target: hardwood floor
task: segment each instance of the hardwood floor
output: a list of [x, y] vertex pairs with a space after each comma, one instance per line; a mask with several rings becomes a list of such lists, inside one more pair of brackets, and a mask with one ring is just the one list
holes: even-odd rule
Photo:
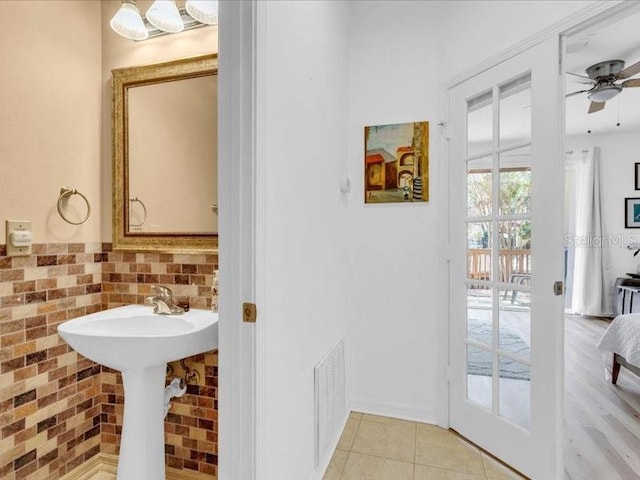
[[566, 480], [640, 480], [640, 378], [622, 368], [617, 385], [613, 385], [605, 379], [602, 355], [595, 345], [610, 322], [600, 319], [567, 316], [565, 324], [565, 391], [565, 474]]

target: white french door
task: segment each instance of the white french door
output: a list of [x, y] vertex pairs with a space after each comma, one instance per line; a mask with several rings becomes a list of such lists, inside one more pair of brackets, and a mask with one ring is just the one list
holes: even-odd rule
[[560, 82], [558, 38], [541, 43], [450, 89], [450, 114], [451, 136], [449, 172], [451, 261], [450, 280], [450, 426], [461, 434], [531, 478], [545, 480], [562, 479], [563, 299], [555, 283], [563, 278], [563, 196], [562, 107], [564, 103]]

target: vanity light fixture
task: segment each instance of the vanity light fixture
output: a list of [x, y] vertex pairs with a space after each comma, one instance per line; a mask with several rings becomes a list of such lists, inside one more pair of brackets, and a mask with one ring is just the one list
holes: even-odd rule
[[218, 21], [218, 0], [187, 0], [184, 8], [178, 8], [175, 0], [155, 0], [146, 12], [146, 17], [142, 17], [136, 4], [136, 0], [122, 0], [122, 6], [111, 20], [110, 25], [115, 32], [126, 38], [139, 41], [171, 33], [177, 33], [187, 30], [210, 25], [216, 25]]
[[111, 20], [110, 25], [113, 31], [126, 38], [139, 41], [149, 38], [149, 33], [141, 16], [135, 0], [123, 0], [121, 7]]
[[207, 25], [216, 25], [218, 22], [218, 4], [217, 0], [187, 0], [185, 4], [185, 8], [188, 14], [196, 20]]
[[147, 20], [154, 26], [163, 32], [172, 33], [178, 33], [184, 30], [184, 24], [175, 2], [175, 0], [155, 0], [147, 12], [146, 15]]

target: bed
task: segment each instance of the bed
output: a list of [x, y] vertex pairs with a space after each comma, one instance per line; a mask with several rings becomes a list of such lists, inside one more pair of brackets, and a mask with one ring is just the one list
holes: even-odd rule
[[640, 377], [640, 313], [630, 313], [616, 316], [601, 338], [597, 345], [599, 349], [612, 355], [609, 360], [611, 367], [611, 382], [616, 385], [619, 373], [622, 366]]

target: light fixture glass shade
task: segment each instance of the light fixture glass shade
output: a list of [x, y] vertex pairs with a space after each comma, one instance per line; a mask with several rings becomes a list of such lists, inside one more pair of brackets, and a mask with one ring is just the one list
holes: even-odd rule
[[176, 5], [175, 0], [155, 0], [147, 12], [146, 15], [147, 20], [155, 27], [162, 31], [170, 33], [180, 33], [184, 28], [184, 23]]
[[126, 38], [134, 40], [145, 40], [149, 35], [139, 11], [134, 0], [124, 0], [120, 8], [112, 18], [110, 21], [110, 26], [113, 31]]
[[622, 89], [622, 87], [616, 85], [602, 88], [595, 91], [589, 94], [588, 95], [589, 100], [600, 103], [608, 101], [615, 97]]
[[199, 22], [210, 25], [216, 25], [218, 22], [218, 0], [187, 0], [185, 4], [185, 9], [190, 16]]

